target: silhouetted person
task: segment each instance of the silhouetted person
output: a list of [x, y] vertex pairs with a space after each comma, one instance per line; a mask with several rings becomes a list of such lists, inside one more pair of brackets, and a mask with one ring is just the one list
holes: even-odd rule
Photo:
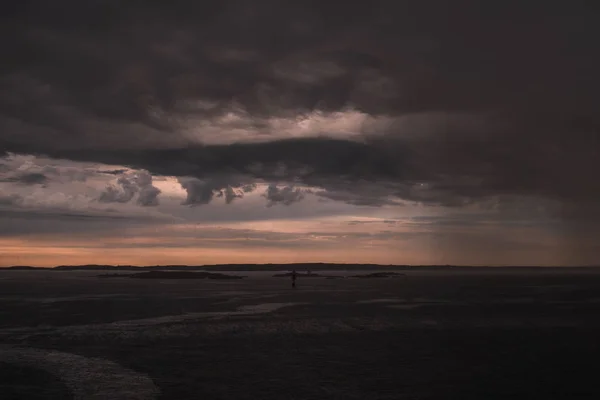
[[295, 288], [296, 288], [296, 281], [297, 275], [296, 270], [293, 270], [292, 273], [291, 277], [292, 281], [292, 287]]

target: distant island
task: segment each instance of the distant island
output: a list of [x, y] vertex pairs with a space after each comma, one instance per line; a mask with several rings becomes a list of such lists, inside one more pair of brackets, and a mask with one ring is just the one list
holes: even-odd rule
[[[364, 274], [360, 274], [348, 276], [350, 278], [388, 278], [395, 277], [406, 276], [406, 274], [397, 272], [389, 271], [391, 272], [377, 272]], [[334, 275], [325, 275], [309, 272], [305, 273], [298, 273], [295, 275], [299, 278], [325, 278], [330, 279], [345, 278], [344, 276]], [[294, 274], [292, 272], [283, 273], [275, 274], [271, 277], [290, 277]]]
[[99, 278], [126, 278], [149, 279], [213, 279], [224, 280], [241, 279], [245, 278], [244, 276], [221, 274], [223, 273], [201, 272], [175, 271], [149, 271], [147, 272], [142, 272], [130, 274], [108, 274], [98, 275]]
[[[310, 272], [306, 272], [304, 273], [300, 272], [295, 275], [299, 278], [327, 278], [332, 279], [339, 278], [343, 278], [342, 276], [330, 275], [324, 275]], [[294, 274], [291, 272], [287, 272], [285, 273], [281, 273], [272, 275], [272, 277], [290, 277]]]
[[375, 272], [377, 273], [362, 274], [350, 276], [350, 278], [390, 278], [397, 277], [406, 276], [406, 274], [395, 272]]

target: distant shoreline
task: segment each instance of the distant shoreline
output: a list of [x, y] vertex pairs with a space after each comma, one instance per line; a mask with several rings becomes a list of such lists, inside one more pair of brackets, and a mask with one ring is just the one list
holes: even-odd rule
[[600, 266], [469, 266], [447, 265], [396, 265], [362, 264], [316, 263], [291, 263], [289, 264], [226, 264], [204, 265], [162, 265], [144, 266], [122, 265], [98, 265], [94, 264], [84, 265], [63, 265], [51, 267], [18, 266], [0, 267], [0, 271], [29, 271], [33, 270], [56, 271], [156, 271], [246, 271], [288, 271], [292, 270], [305, 271], [338, 271], [383, 270], [387, 269], [408, 271], [413, 270], [469, 271], [478, 270], [518, 270], [553, 271], [572, 271], [579, 270], [583, 271], [600, 270]]
[[234, 275], [229, 275], [221, 273], [198, 271], [145, 271], [141, 272], [137, 272], [129, 274], [128, 273], [122, 274], [103, 274], [96, 276], [99, 278], [125, 278], [148, 279], [214, 279], [223, 280], [242, 279], [246, 276]]

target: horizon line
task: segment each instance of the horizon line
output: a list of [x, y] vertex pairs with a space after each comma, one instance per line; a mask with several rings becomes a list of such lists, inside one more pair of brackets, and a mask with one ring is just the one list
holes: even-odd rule
[[353, 267], [412, 268], [515, 268], [600, 268], [600, 265], [490, 265], [468, 264], [388, 264], [366, 263], [340, 263], [318, 262], [299, 262], [295, 263], [232, 263], [210, 264], [166, 264], [144, 265], [122, 264], [63, 264], [52, 266], [14, 265], [4, 266], [0, 266], [0, 269], [66, 269], [70, 268], [91, 269], [100, 267], [105, 268], [138, 268], [142, 269], [147, 268], [202, 268], [235, 267], [274, 267], [297, 266], [320, 266]]

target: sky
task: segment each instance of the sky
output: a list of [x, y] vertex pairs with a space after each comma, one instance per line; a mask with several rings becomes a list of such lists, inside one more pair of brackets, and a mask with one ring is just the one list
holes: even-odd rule
[[0, 265], [128, 264], [132, 265], [319, 262], [398, 264], [513, 265], [599, 265], [600, 250], [600, 112], [599, 13], [591, 2], [488, 2], [461, 0], [386, 1], [240, 0], [199, 1], [23, 0], [6, 2], [0, 18]]

